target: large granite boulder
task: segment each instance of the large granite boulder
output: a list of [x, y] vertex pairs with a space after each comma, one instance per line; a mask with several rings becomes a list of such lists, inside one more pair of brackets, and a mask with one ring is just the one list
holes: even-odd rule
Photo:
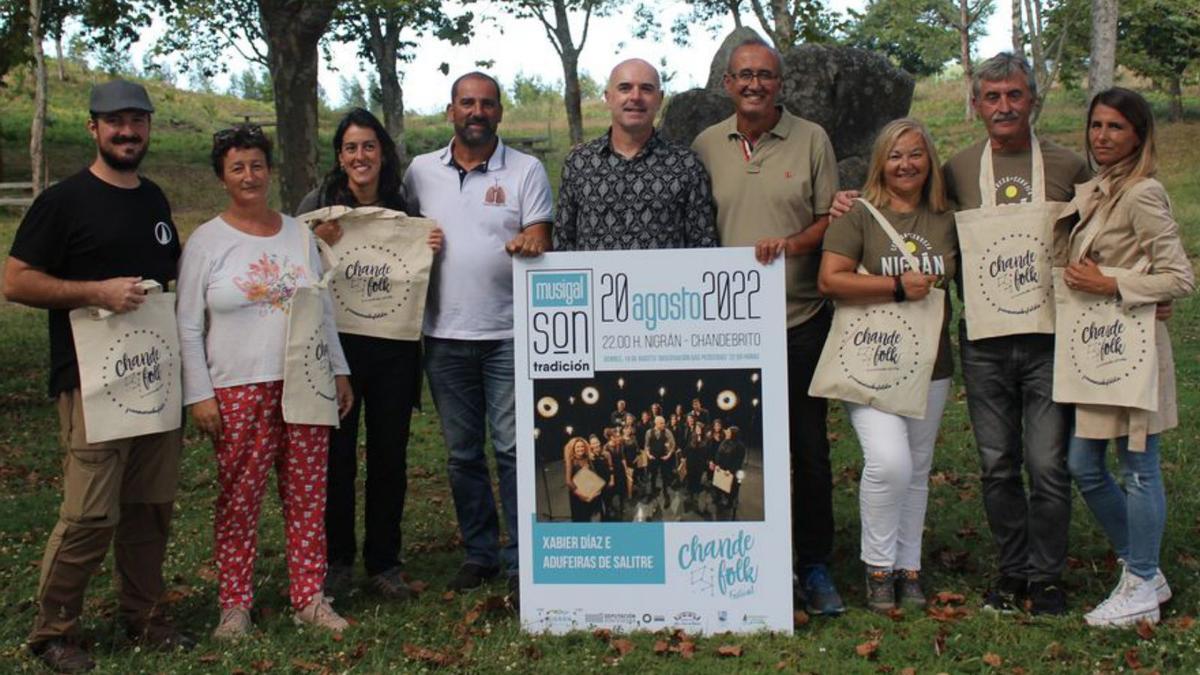
[[[864, 180], [872, 144], [879, 129], [891, 120], [907, 115], [911, 103], [915, 81], [911, 76], [893, 66], [882, 55], [862, 49], [805, 44], [784, 52], [784, 74], [780, 102], [791, 112], [821, 125], [829, 135], [838, 159], [840, 185], [844, 188], [858, 188]], [[664, 136], [687, 145], [705, 128], [733, 114], [733, 105], [721, 83], [731, 49], [754, 32], [744, 27], [735, 31], [726, 39], [713, 61], [707, 86], [674, 95], [664, 113], [661, 128]]]

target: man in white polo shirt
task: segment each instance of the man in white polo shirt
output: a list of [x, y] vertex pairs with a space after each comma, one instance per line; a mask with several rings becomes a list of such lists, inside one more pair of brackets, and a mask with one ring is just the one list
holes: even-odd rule
[[[476, 588], [498, 574], [503, 560], [512, 600], [517, 601], [518, 536], [515, 437], [512, 287], [511, 255], [537, 256], [549, 247], [553, 200], [546, 171], [538, 160], [504, 145], [495, 133], [502, 117], [499, 85], [492, 77], [476, 71], [460, 76], [452, 86], [448, 116], [454, 127], [454, 137], [445, 149], [415, 157], [404, 179], [411, 210], [437, 221], [445, 234], [445, 245], [435, 261], [424, 322], [427, 375], [449, 453], [448, 470], [457, 517], [466, 552], [465, 561], [447, 588], [458, 591]], [[485, 431], [490, 431], [499, 476], [500, 498], [509, 539], [502, 549], [499, 544], [499, 521], [484, 450]]]

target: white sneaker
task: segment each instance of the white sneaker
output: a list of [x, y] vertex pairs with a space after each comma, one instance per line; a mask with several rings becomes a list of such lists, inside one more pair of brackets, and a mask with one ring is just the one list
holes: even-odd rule
[[[1172, 591], [1160, 567], [1156, 572], [1152, 581], [1155, 591], [1158, 603], [1161, 605], [1167, 603], [1173, 596]], [[1116, 559], [1121, 566], [1123, 578], [1128, 572], [1125, 561], [1120, 558]]]
[[213, 638], [220, 641], [235, 641], [249, 635], [252, 629], [252, 624], [248, 610], [240, 606], [222, 610], [218, 625], [213, 632]]
[[1156, 569], [1155, 575], [1151, 582], [1154, 588], [1158, 604], [1161, 605], [1169, 601], [1173, 595], [1172, 591], [1161, 569]]
[[344, 619], [332, 608], [329, 597], [319, 593], [302, 609], [294, 613], [293, 618], [295, 624], [300, 625], [305, 624], [338, 633], [342, 632], [349, 627], [349, 623]]
[[1144, 580], [1132, 573], [1124, 573], [1117, 586], [1107, 599], [1084, 616], [1086, 624], [1096, 627], [1116, 627], [1133, 625], [1144, 619], [1157, 624], [1160, 614], [1153, 580]]

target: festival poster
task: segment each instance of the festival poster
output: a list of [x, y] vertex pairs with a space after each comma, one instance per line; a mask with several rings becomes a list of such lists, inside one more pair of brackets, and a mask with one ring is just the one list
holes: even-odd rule
[[619, 632], [679, 628], [691, 633], [792, 631], [792, 592], [784, 264], [759, 265], [751, 248], [702, 249], [548, 254], [514, 264], [518, 479], [520, 522], [521, 621], [526, 630], [552, 633], [603, 628]]

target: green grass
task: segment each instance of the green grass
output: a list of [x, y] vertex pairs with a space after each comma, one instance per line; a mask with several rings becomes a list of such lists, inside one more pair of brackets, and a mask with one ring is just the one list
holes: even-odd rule
[[[103, 672], [379, 672], [431, 670], [433, 663], [406, 656], [406, 645], [423, 647], [451, 658], [451, 667], [474, 672], [590, 672], [614, 665], [630, 669], [723, 673], [728, 671], [901, 672], [1112, 672], [1131, 669], [1131, 659], [1149, 671], [1200, 672], [1200, 628], [1186, 625], [1200, 603], [1200, 476], [1200, 394], [1200, 299], [1180, 301], [1170, 327], [1176, 350], [1182, 426], [1166, 435], [1163, 452], [1170, 512], [1162, 565], [1177, 594], [1152, 639], [1143, 640], [1130, 631], [1102, 632], [1084, 629], [1080, 613], [1105, 595], [1116, 577], [1106, 542], [1078, 498], [1071, 530], [1071, 564], [1066, 576], [1072, 614], [1055, 620], [989, 616], [978, 612], [980, 594], [996, 560], [981, 506], [977, 462], [960, 387], [947, 408], [935, 459], [925, 546], [926, 590], [963, 593], [967, 615], [945, 623], [929, 616], [880, 617], [863, 610], [857, 496], [861, 456], [841, 406], [831, 406], [837, 525], [834, 576], [852, 609], [838, 620], [812, 620], [797, 627], [795, 635], [715, 636], [696, 640], [696, 658], [654, 654], [654, 644], [666, 635], [632, 635], [633, 651], [618, 660], [614, 647], [588, 633], [554, 637], [524, 635], [512, 617], [483, 608], [477, 619], [470, 610], [504, 589], [499, 583], [483, 591], [446, 599], [440, 590], [460, 562], [460, 552], [444, 468], [445, 454], [431, 404], [415, 418], [410, 456], [410, 491], [404, 531], [408, 573], [430, 587], [415, 603], [381, 606], [359, 592], [340, 607], [358, 623], [340, 642], [294, 628], [287, 614], [281, 521], [274, 498], [267, 498], [256, 579], [259, 638], [229, 648], [207, 638], [218, 617], [211, 559], [211, 523], [216, 477], [209, 444], [189, 433], [167, 567], [174, 616], [203, 641], [188, 655], [136, 653], [115, 632], [111, 560], [93, 580], [83, 620]], [[22, 644], [31, 624], [38, 563], [57, 508], [60, 476], [56, 413], [43, 396], [47, 355], [44, 312], [0, 304], [0, 658], [5, 671], [38, 671]], [[166, 189], [185, 232], [220, 210], [224, 199], [206, 164], [207, 134], [229, 116], [257, 105], [227, 98], [151, 89], [160, 110], [146, 172]], [[1173, 198], [1190, 254], [1200, 254], [1200, 124], [1194, 121], [1200, 104], [1195, 89], [1189, 91], [1189, 123], [1161, 126], [1162, 178]], [[73, 82], [52, 86], [51, 174], [60, 178], [86, 163], [93, 153], [81, 127], [86, 75], [72, 71]], [[912, 113], [929, 121], [943, 157], [980, 137], [980, 127], [962, 120], [958, 83], [921, 82]], [[27, 89], [10, 79], [11, 88], [0, 90], [0, 134], [6, 165], [3, 180], [19, 178], [28, 119]], [[1082, 95], [1054, 91], [1042, 116], [1042, 134], [1079, 149], [1082, 136]], [[545, 110], [510, 110], [502, 127], [508, 135], [545, 135], [547, 114]], [[438, 115], [408, 120], [411, 133], [435, 147], [446, 140], [450, 129]], [[558, 110], [549, 121], [554, 147], [547, 164], [554, 183], [567, 148], [565, 121]], [[0, 209], [0, 249], [8, 250], [20, 212]], [[603, 108], [591, 103], [586, 114], [588, 137], [601, 133], [607, 122]], [[744, 647], [741, 658], [720, 659], [716, 649], [725, 644]], [[857, 654], [856, 646], [875, 640], [879, 643], [872, 660]], [[984, 661], [989, 653], [1001, 657], [999, 667]], [[337, 119], [321, 119], [326, 135]]]

